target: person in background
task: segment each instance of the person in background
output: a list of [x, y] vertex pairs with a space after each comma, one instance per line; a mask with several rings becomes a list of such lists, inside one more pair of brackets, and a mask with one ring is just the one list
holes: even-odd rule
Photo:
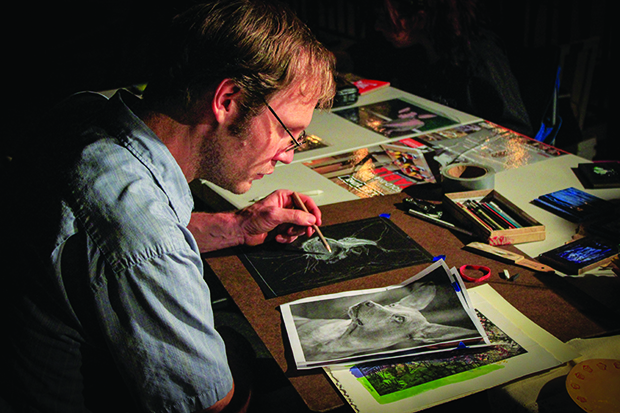
[[382, 36], [369, 36], [369, 40], [353, 46], [338, 56], [338, 72], [354, 72], [361, 76], [389, 81], [393, 86], [411, 93], [496, 123], [531, 137], [533, 132], [527, 112], [520, 96], [518, 84], [511, 71], [508, 60], [497, 37], [482, 26], [478, 0], [371, 0], [377, 15], [375, 28]]
[[328, 108], [334, 94], [334, 58], [287, 7], [265, 0], [220, 0], [198, 5], [177, 17], [157, 48], [151, 75], [142, 99], [122, 90], [109, 99], [95, 93], [80, 93], [66, 100], [41, 121], [28, 157], [12, 160], [8, 204], [2, 207], [11, 219], [4, 231], [11, 244], [4, 249], [5, 281], [2, 297], [5, 326], [3, 373], [10, 383], [3, 387], [2, 399], [16, 411], [59, 412], [196, 412], [245, 411], [249, 405], [249, 389], [235, 359], [239, 356], [214, 326], [209, 289], [203, 278], [203, 262], [199, 253], [242, 244], [255, 245], [272, 238], [284, 244], [313, 231], [311, 225], [321, 225], [321, 212], [311, 198], [302, 196], [309, 213], [293, 207], [292, 191], [280, 190], [243, 210], [227, 213], [194, 213], [188, 182], [201, 177], [235, 193], [244, 193], [255, 181], [272, 173], [277, 162], [290, 163], [316, 108]]

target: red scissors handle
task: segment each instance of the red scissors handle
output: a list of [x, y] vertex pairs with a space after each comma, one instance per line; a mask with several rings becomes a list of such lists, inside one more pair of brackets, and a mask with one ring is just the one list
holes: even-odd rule
[[[464, 265], [459, 268], [459, 272], [464, 280], [478, 283], [490, 278], [491, 272], [490, 268], [485, 266], [471, 265]], [[466, 270], [471, 270], [482, 271], [483, 275], [479, 277], [475, 278], [470, 276], [466, 274]]]

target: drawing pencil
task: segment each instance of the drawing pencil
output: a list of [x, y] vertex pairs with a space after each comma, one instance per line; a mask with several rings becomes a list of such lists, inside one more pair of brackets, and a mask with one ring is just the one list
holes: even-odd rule
[[[327, 241], [320, 230], [316, 224], [312, 226], [316, 232], [326, 249], [327, 249], [331, 254], [332, 250]], [[293, 195], [295, 202], [303, 211], [308, 213], [309, 212], [297, 193], [293, 191]]]
[[510, 228], [515, 228], [515, 226], [503, 216], [489, 205], [487, 203], [481, 202], [477, 204], [484, 209], [490, 216], [493, 220], [494, 219], [500, 226]]
[[494, 230], [502, 230], [503, 228], [492, 219], [483, 211], [480, 206], [476, 205], [472, 200], [465, 201], [465, 206], [474, 214], [479, 217], [479, 219], [483, 221]]
[[299, 192], [300, 194], [310, 196], [315, 196], [323, 194], [324, 191], [322, 190], [309, 190], [307, 191], [303, 191]]
[[476, 221], [483, 225], [484, 227], [490, 231], [494, 231], [492, 230], [494, 229], [481, 219], [475, 214], [465, 205], [463, 203], [457, 202], [457, 204], [462, 210]]
[[408, 214], [415, 216], [433, 223], [437, 224], [446, 228], [454, 230], [470, 236], [474, 236], [473, 233], [462, 228], [458, 227], [451, 223], [428, 215], [414, 210], [409, 208]]
[[[322, 190], [309, 190], [307, 191], [303, 191], [297, 192], [300, 194], [310, 196], [317, 196], [322, 194], [325, 192]], [[267, 195], [259, 197], [250, 200], [250, 202], [257, 202], [265, 198]]]
[[492, 201], [487, 202], [487, 204], [495, 210], [506, 219], [512, 223], [516, 228], [522, 228], [523, 226], [516, 218], [512, 216], [508, 213], [503, 210], [499, 205]]
[[474, 201], [472, 202], [478, 210], [494, 225], [500, 230], [509, 229], [510, 227], [500, 216], [480, 202]]

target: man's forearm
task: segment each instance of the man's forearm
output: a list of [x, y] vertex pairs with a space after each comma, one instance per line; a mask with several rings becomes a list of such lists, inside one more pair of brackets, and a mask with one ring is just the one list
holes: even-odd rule
[[238, 217], [233, 213], [212, 213], [196, 212], [192, 214], [188, 228], [196, 240], [201, 252], [207, 252], [235, 246], [244, 243], [244, 237], [240, 229], [238, 222]]
[[293, 208], [291, 200], [292, 192], [285, 190], [277, 190], [262, 200], [237, 211], [226, 213], [211, 213], [193, 212], [188, 228], [195, 238], [202, 253], [244, 244], [252, 246], [262, 244], [274, 229], [275, 239], [278, 242], [288, 243], [292, 242], [299, 236], [304, 234], [311, 235], [312, 227], [321, 216], [317, 206], [309, 197], [305, 197], [304, 201], [312, 213]]

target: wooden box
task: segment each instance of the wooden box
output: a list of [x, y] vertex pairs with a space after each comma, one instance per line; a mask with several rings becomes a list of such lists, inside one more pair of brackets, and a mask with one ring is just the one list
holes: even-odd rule
[[446, 213], [451, 215], [462, 225], [492, 245], [505, 245], [545, 240], [545, 227], [493, 189], [472, 191], [449, 193], [444, 194], [443, 206]]

